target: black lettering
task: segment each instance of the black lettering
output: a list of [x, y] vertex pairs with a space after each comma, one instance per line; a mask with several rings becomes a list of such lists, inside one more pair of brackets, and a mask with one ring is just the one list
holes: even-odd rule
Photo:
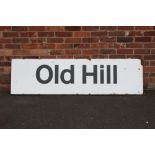
[[101, 67], [100, 72], [100, 83], [102, 83], [103, 85], [104, 81], [104, 65], [100, 65], [100, 69]]
[[[71, 69], [66, 69], [62, 71], [60, 76], [63, 83], [67, 84], [72, 83], [70, 84], [74, 84], [74, 65], [71, 65]], [[65, 80], [64, 75], [66, 74], [64, 73], [68, 73], [66, 72], [70, 73], [70, 80], [66, 81], [68, 80]]]
[[110, 84], [111, 79], [111, 75], [110, 70], [111, 66], [109, 65], [107, 65], [107, 84]]
[[114, 65], [113, 68], [113, 77], [114, 79], [113, 78], [114, 84], [117, 84], [117, 65]]
[[[41, 83], [41, 84], [45, 84], [49, 83], [52, 79], [53, 75], [53, 72], [50, 66], [46, 65], [42, 65], [38, 67], [36, 73], [36, 77], [37, 81]], [[40, 76], [40, 73], [42, 69], [47, 69], [49, 73], [49, 75], [47, 79], [46, 80], [42, 80]]]
[[86, 65], [84, 65], [82, 66], [83, 78], [83, 84], [86, 84], [86, 77], [89, 76], [93, 76], [93, 83], [96, 84], [97, 82], [97, 65], [94, 65], [93, 68], [93, 72], [86, 72]]
[[58, 84], [59, 80], [58, 81], [59, 77], [58, 78], [59, 75], [59, 66], [57, 65], [55, 65], [55, 83]]

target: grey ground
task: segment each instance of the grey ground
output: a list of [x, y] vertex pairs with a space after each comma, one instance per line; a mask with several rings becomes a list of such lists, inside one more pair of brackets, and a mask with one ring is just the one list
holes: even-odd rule
[[40, 129], [38, 128], [47, 129], [100, 129], [107, 128], [105, 129], [118, 128], [122, 129], [135, 128], [139, 129], [144, 128], [155, 128], [155, 92], [145, 92], [143, 96], [81, 96], [83, 95], [76, 96], [72, 95], [64, 96], [49, 95], [39, 96], [38, 95], [32, 96], [13, 96], [6, 94], [0, 94], [0, 128], [25, 129]]

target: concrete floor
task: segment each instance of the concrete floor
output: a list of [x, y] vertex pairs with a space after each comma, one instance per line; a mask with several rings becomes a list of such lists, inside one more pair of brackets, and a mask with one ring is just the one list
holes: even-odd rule
[[146, 128], [155, 128], [155, 92], [145, 92], [144, 96], [80, 96], [69, 95], [67, 96], [49, 95], [37, 96], [13, 96], [6, 94], [0, 94], [0, 128], [25, 129], [36, 129], [40, 128], [45, 129], [82, 129], [100, 129], [107, 128], [105, 129], [118, 128], [122, 129], [139, 128], [137, 129]]

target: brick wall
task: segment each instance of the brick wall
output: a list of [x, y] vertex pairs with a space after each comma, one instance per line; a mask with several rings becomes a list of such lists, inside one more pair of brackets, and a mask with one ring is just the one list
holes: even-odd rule
[[10, 90], [10, 67], [12, 58], [51, 58], [90, 58], [137, 58], [141, 59], [144, 67], [144, 89], [155, 89], [155, 26], [66, 26], [68, 27], [62, 26], [0, 26], [0, 90]]

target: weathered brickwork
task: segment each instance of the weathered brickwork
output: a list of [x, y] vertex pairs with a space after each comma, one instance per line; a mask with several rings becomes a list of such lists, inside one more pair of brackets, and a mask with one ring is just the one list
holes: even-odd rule
[[155, 26], [0, 26], [0, 90], [4, 90], [10, 91], [11, 58], [35, 59], [48, 58], [54, 59], [61, 58], [71, 58], [84, 58], [89, 59], [94, 58], [137, 58], [141, 59], [144, 67], [144, 89], [155, 89]]

